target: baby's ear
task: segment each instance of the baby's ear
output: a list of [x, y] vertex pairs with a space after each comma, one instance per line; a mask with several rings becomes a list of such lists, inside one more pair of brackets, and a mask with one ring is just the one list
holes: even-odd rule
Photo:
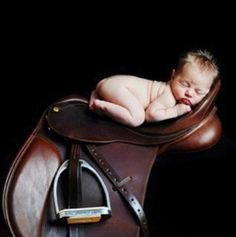
[[174, 78], [176, 74], [176, 70], [174, 69], [172, 69], [171, 78], [171, 79], [175, 79]]

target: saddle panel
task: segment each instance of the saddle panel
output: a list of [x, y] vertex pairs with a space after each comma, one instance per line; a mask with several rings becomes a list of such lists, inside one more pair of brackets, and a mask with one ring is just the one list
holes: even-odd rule
[[5, 217], [13, 235], [16, 236], [40, 236], [39, 233], [41, 230], [42, 222], [42, 218], [46, 205], [51, 182], [60, 163], [62, 158], [55, 148], [50, 144], [38, 137], [35, 137], [26, 147], [26, 148], [17, 159], [17, 163], [9, 174], [7, 185], [5, 186], [4, 207], [4, 211]]

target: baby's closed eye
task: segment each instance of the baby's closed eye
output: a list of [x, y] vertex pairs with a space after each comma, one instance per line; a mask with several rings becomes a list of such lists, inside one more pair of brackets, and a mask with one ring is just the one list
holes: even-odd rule
[[206, 95], [209, 91], [208, 90], [196, 89], [195, 88], [195, 92], [199, 95]]
[[189, 87], [191, 85], [186, 81], [180, 81], [179, 84], [184, 87]]

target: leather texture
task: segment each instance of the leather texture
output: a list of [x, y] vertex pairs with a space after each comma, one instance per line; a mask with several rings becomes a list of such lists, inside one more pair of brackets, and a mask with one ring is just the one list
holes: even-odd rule
[[[70, 236], [68, 232], [75, 232], [77, 236], [92, 237], [100, 236], [107, 237], [137, 237], [141, 234], [146, 237], [148, 236], [148, 232], [145, 214], [142, 208], [149, 176], [154, 162], [158, 155], [164, 152], [200, 151], [214, 145], [221, 136], [221, 124], [216, 112], [215, 99], [220, 87], [220, 83], [218, 79], [207, 97], [187, 115], [161, 123], [146, 124], [134, 129], [129, 128], [91, 113], [88, 109], [87, 100], [80, 97], [68, 97], [49, 106], [42, 116], [37, 126], [20, 151], [11, 167], [4, 187], [3, 198], [3, 209], [5, 218], [13, 236], [21, 237], [30, 236], [35, 237]], [[56, 216], [53, 200], [52, 189], [54, 178], [61, 164], [71, 156], [71, 147], [77, 147], [78, 153], [77, 160], [81, 159], [89, 163], [97, 172], [107, 187], [111, 203], [112, 215], [99, 222], [79, 225], [78, 230], [70, 230], [67, 223], [59, 220]], [[104, 194], [101, 187], [91, 173], [82, 170], [78, 174], [72, 166], [70, 173], [74, 173], [73, 180], [75, 176], [79, 179], [75, 187], [74, 183], [68, 184], [68, 175], [66, 171], [60, 180], [58, 191], [58, 201], [61, 207], [67, 207], [69, 202], [74, 207], [74, 201], [78, 200], [78, 206], [87, 207], [104, 205]], [[74, 189], [77, 196], [71, 198]]]

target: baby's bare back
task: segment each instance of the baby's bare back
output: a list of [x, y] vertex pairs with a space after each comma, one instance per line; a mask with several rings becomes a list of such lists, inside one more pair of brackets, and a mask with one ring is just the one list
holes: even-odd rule
[[164, 89], [165, 85], [165, 83], [146, 79], [138, 77], [127, 75], [115, 75], [117, 76], [113, 76], [106, 78], [99, 83], [96, 89], [100, 97], [105, 100], [115, 103], [116, 103], [118, 98], [122, 93], [123, 97], [126, 94], [122, 92], [126, 91], [125, 90], [130, 92], [137, 98], [144, 109], [147, 108], [150, 103], [161, 94]]

